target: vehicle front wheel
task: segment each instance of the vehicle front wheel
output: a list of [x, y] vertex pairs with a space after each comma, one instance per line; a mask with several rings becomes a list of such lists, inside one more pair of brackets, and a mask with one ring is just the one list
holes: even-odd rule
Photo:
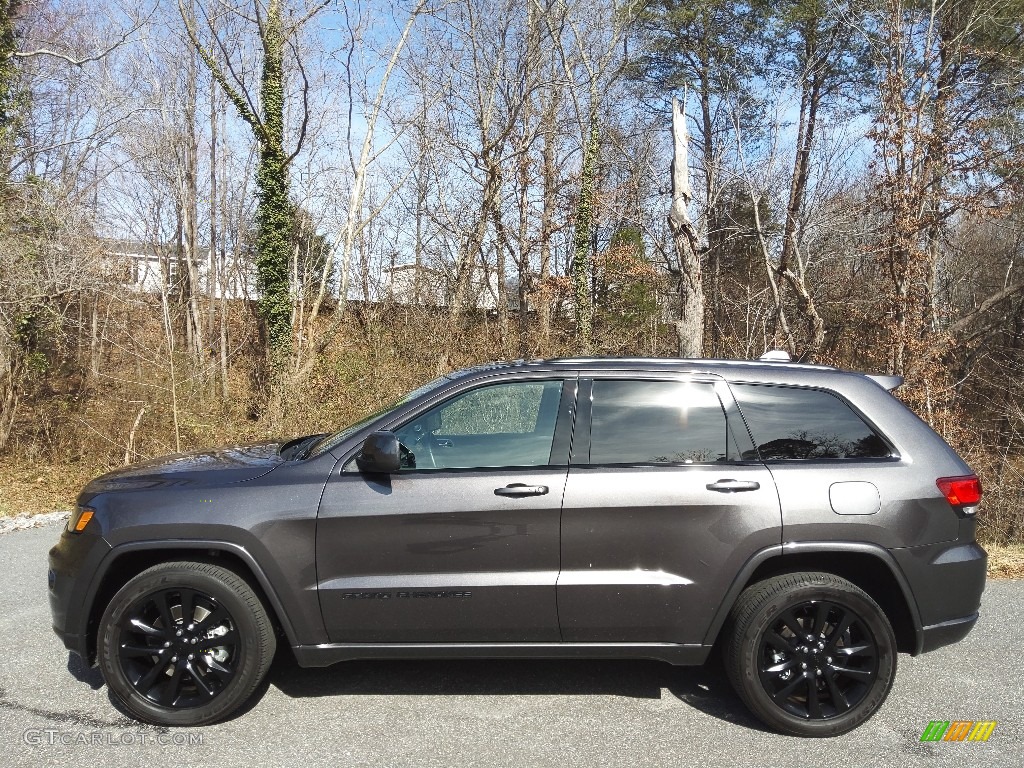
[[733, 687], [756, 716], [771, 727], [786, 733], [809, 737], [837, 736], [856, 728], [881, 707], [891, 689], [896, 669], [896, 643], [892, 628], [883, 611], [869, 595], [849, 581], [830, 574], [808, 572], [783, 575], [753, 585], [743, 592], [731, 612], [725, 652], [726, 669]]
[[277, 644], [267, 611], [249, 584], [235, 572], [213, 564], [197, 562], [167, 562], [145, 570], [122, 587], [107, 605], [98, 629], [99, 666], [112, 695], [135, 718], [149, 723], [171, 726], [197, 726], [217, 721], [231, 714], [251, 696], [267, 672]]

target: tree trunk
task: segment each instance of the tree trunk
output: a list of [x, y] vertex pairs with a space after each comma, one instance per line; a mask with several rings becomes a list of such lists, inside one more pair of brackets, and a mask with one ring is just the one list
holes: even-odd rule
[[684, 106], [674, 98], [672, 126], [673, 143], [672, 184], [672, 203], [668, 219], [678, 266], [678, 278], [679, 314], [675, 324], [678, 342], [678, 355], [684, 358], [699, 358], [703, 356], [704, 316], [704, 299], [701, 261], [697, 246], [697, 236], [688, 212], [688, 207], [692, 199], [688, 165], [688, 136]]
[[540, 250], [538, 306], [538, 320], [540, 328], [540, 355], [546, 355], [550, 343], [552, 298], [550, 294], [548, 282], [551, 274], [551, 255], [554, 230], [554, 219], [557, 203], [556, 195], [557, 189], [555, 150], [555, 134], [557, 110], [557, 100], [553, 88], [543, 111], [541, 130], [542, 134], [541, 166], [543, 195], [540, 226]]
[[577, 348], [581, 355], [590, 355], [593, 351], [593, 308], [591, 286], [592, 259], [591, 255], [594, 220], [594, 208], [596, 201], [596, 180], [599, 145], [598, 139], [597, 94], [592, 91], [588, 133], [585, 139], [579, 196], [574, 223], [573, 256], [571, 270], [574, 301]]
[[98, 315], [99, 315], [99, 294], [94, 292], [93, 296], [90, 329], [90, 373], [94, 380], [99, 377], [100, 363], [100, 339]]
[[450, 301], [449, 312], [452, 328], [457, 328], [461, 325], [464, 313], [471, 305], [472, 278], [478, 267], [482, 267], [483, 257], [483, 246], [491, 211], [496, 203], [501, 184], [501, 173], [498, 164], [491, 158], [490, 149], [486, 147], [481, 155], [480, 163], [484, 170], [485, 177], [479, 213], [476, 224], [471, 231], [456, 266], [454, 290]]
[[[507, 269], [506, 250], [508, 246], [507, 235], [496, 199], [491, 207], [491, 217], [495, 228], [496, 238], [496, 288], [495, 295], [499, 332], [499, 342], [502, 354], [505, 359], [511, 357], [511, 345], [508, 300], [506, 279]], [[487, 269], [485, 269], [485, 290], [490, 290], [490, 280]]]
[[286, 364], [292, 345], [292, 312], [289, 277], [290, 240], [292, 220], [290, 209], [287, 159], [284, 152], [284, 93], [283, 72], [284, 38], [282, 0], [268, 0], [262, 39], [263, 57], [261, 81], [262, 133], [256, 177], [257, 187], [257, 280], [260, 293], [259, 305], [261, 316], [266, 326], [268, 349], [272, 375], [277, 379]]
[[[802, 80], [801, 101], [799, 115], [796, 155], [794, 161], [778, 273], [793, 290], [796, 295], [798, 309], [807, 328], [808, 335], [801, 357], [805, 362], [813, 362], [824, 344], [825, 328], [824, 321], [815, 306], [811, 292], [807, 284], [803, 261], [799, 255], [798, 242], [799, 219], [804, 209], [810, 166], [810, 161], [822, 93], [822, 73], [813, 71], [805, 74]], [[814, 29], [805, 32], [805, 59], [810, 67], [818, 56]], [[781, 311], [781, 301], [777, 311]]]
[[183, 174], [181, 191], [184, 228], [184, 270], [179, 272], [182, 288], [183, 307], [185, 311], [189, 354], [193, 364], [198, 367], [204, 363], [204, 341], [203, 326], [199, 301], [198, 250], [198, 149], [196, 133], [197, 89], [198, 72], [194, 55], [189, 55], [188, 60], [184, 112], [184, 124], [182, 170]]
[[[718, 354], [720, 345], [722, 316], [721, 269], [722, 253], [726, 238], [723, 233], [724, 222], [720, 220], [718, 203], [719, 165], [716, 149], [716, 125], [712, 105], [712, 95], [714, 88], [714, 76], [709, 50], [702, 48], [699, 58], [698, 77], [702, 162], [704, 173], [704, 196], [707, 250], [711, 265], [711, 354]], [[686, 133], [687, 145], [689, 140], [684, 105], [680, 108], [684, 109], [682, 130]], [[687, 167], [687, 189], [690, 189]], [[691, 225], [696, 243], [696, 231]], [[705, 306], [702, 294], [701, 306]], [[677, 323], [677, 335], [680, 330]]]
[[[217, 333], [215, 326], [216, 314], [216, 287], [218, 275], [217, 258], [218, 230], [217, 226], [218, 160], [217, 154], [218, 134], [218, 105], [216, 83], [211, 77], [209, 98], [210, 102], [210, 134], [209, 179], [210, 187], [209, 210], [209, 245], [206, 287], [207, 313], [205, 336], [211, 348], [210, 355], [214, 353], [214, 339]], [[215, 376], [211, 376], [211, 392], [216, 385]], [[215, 362], [211, 362], [211, 367], [216, 370]]]

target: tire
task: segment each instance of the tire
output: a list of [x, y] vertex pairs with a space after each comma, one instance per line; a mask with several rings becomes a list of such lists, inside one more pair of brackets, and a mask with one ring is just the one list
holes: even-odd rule
[[145, 570], [124, 585], [106, 607], [97, 632], [99, 665], [112, 696], [129, 714], [144, 722], [167, 726], [199, 726], [222, 720], [243, 705], [252, 695], [265, 676], [275, 653], [276, 641], [267, 611], [249, 584], [235, 572], [213, 564], [197, 562], [167, 562]]
[[808, 737], [832, 737], [851, 731], [872, 716], [883, 704], [891, 688], [896, 670], [896, 642], [890, 623], [877, 603], [859, 587], [833, 574], [808, 572], [784, 575], [754, 584], [742, 593], [730, 613], [724, 656], [726, 669], [732, 685], [751, 711], [768, 726], [785, 733]]

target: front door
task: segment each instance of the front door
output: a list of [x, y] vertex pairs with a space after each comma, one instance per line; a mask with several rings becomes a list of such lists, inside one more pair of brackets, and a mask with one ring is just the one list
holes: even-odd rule
[[555, 592], [559, 563], [559, 513], [566, 480], [575, 382], [561, 379], [528, 379], [476, 386], [462, 391], [392, 427], [406, 452], [403, 469], [389, 476], [362, 474], [351, 460], [328, 481], [320, 508], [316, 545], [320, 602], [331, 642], [546, 642], [559, 640]]

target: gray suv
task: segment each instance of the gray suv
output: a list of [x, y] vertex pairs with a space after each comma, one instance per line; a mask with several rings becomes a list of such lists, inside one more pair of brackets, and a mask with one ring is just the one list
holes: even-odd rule
[[761, 720], [784, 733], [830, 737], [856, 728], [882, 705], [893, 683], [897, 652], [917, 654], [963, 639], [975, 622], [985, 581], [986, 553], [975, 541], [979, 480], [948, 445], [890, 393], [901, 380], [784, 362], [644, 359], [568, 359], [483, 365], [436, 379], [385, 410], [334, 434], [160, 458], [103, 475], [86, 486], [66, 530], [50, 553], [49, 586], [54, 628], [69, 649], [100, 668], [116, 702], [140, 720], [165, 725], [199, 725], [229, 716], [251, 696], [268, 670], [278, 642], [286, 642], [301, 666], [323, 666], [350, 659], [470, 657], [511, 658], [643, 657], [683, 665], [702, 664], [717, 647], [738, 695]]

